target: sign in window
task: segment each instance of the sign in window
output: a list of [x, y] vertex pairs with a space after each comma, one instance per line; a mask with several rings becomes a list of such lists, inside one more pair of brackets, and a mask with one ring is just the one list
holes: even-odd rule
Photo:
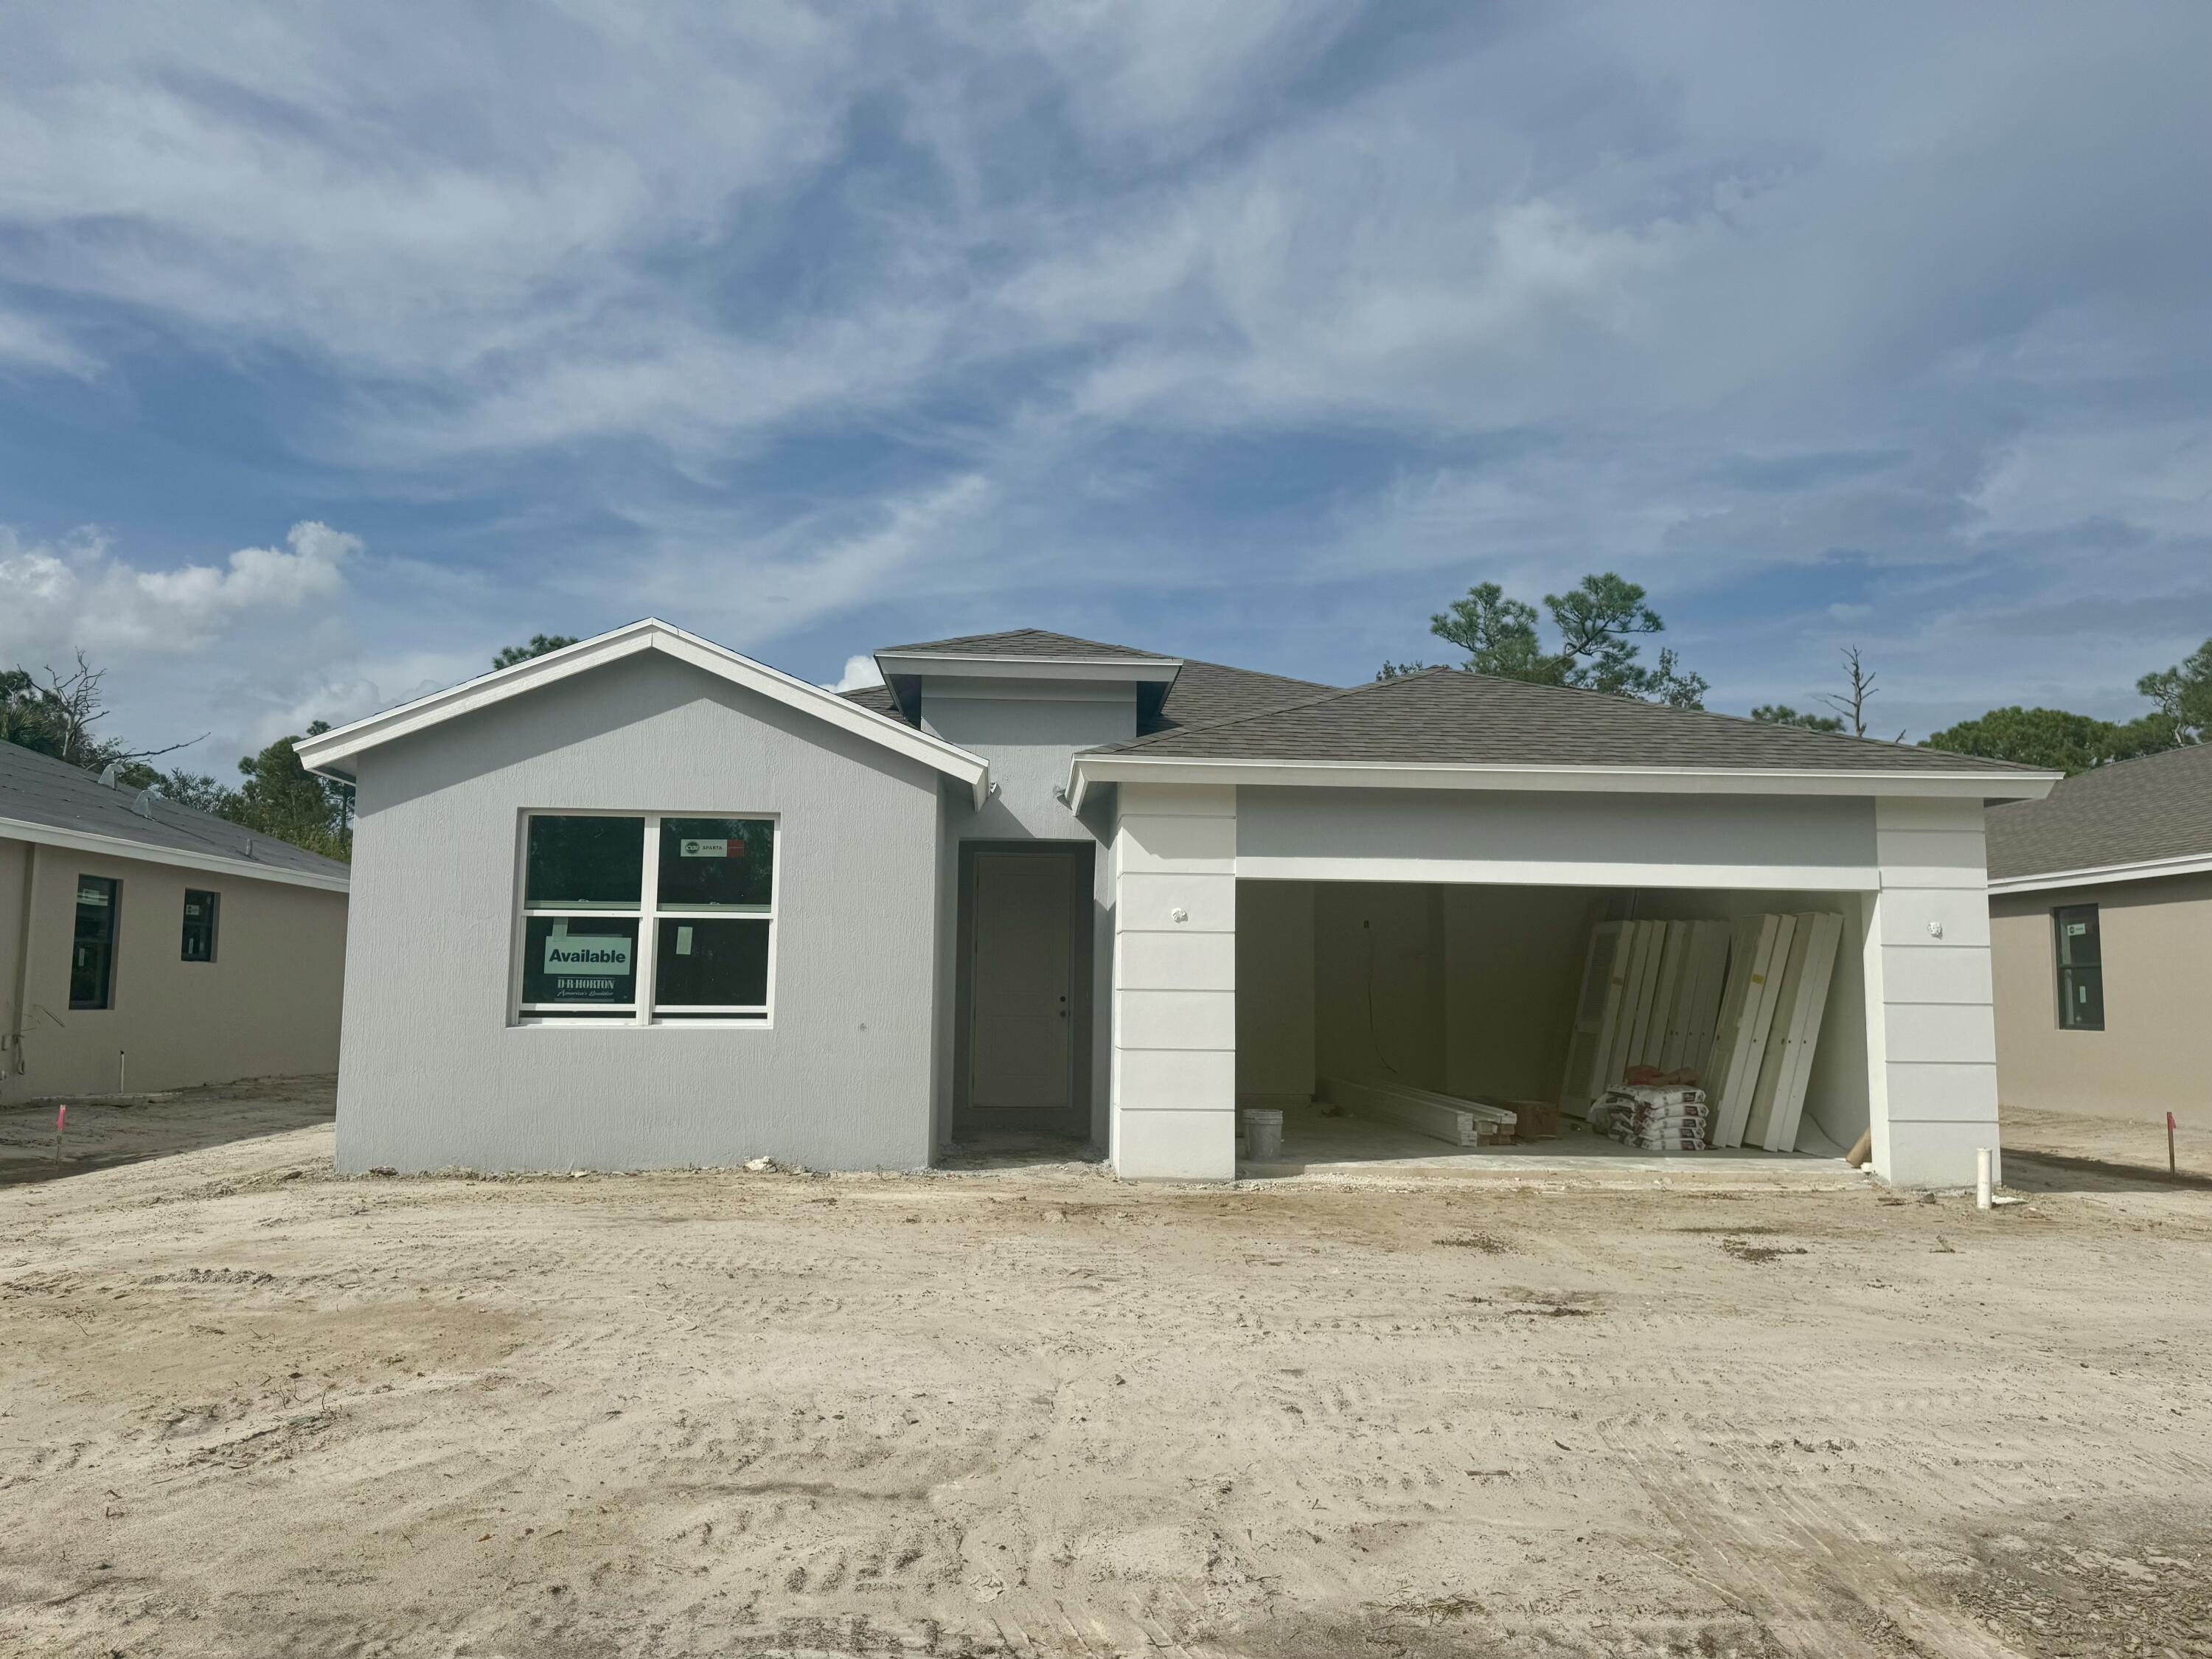
[[769, 1009], [775, 884], [775, 821], [760, 817], [681, 817], [657, 815], [532, 813], [526, 822], [518, 1017], [528, 1022], [553, 1018], [645, 1024], [707, 1019], [764, 1020]]

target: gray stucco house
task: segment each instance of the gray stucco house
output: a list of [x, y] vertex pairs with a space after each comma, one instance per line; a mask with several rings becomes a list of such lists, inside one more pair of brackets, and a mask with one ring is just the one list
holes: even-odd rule
[[731, 1164], [763, 1154], [828, 1168], [921, 1167], [951, 1142], [999, 1127], [1088, 1136], [1127, 1177], [1231, 1177], [1237, 1103], [1304, 1100], [1322, 1073], [1386, 1072], [1437, 1088], [1529, 1095], [1546, 1086], [1593, 923], [1603, 916], [1735, 916], [1784, 904], [1845, 918], [1808, 1115], [1844, 1142], [1870, 1127], [1877, 1170], [1899, 1182], [1963, 1182], [1996, 1134], [1996, 1093], [1983, 830], [1984, 803], [2044, 794], [2051, 775], [1975, 759], [1440, 670], [1343, 690], [1029, 629], [881, 649], [882, 687], [841, 696], [656, 620], [643, 621], [303, 743], [304, 761], [359, 789], [337, 1136], [340, 1167], [566, 1169]]

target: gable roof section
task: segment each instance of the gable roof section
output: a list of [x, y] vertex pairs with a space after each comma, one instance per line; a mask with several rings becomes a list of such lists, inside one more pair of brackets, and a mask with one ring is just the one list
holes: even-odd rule
[[2081, 877], [2102, 883], [2212, 869], [2212, 745], [2200, 744], [2095, 768], [2058, 782], [2045, 799], [1994, 806], [1986, 816], [1989, 874], [1993, 889], [2021, 890], [2073, 884]]
[[1545, 686], [1439, 668], [1333, 692], [1231, 718], [1086, 750], [1076, 757], [1070, 792], [1079, 796], [1085, 783], [1127, 779], [1393, 785], [1399, 787], [1735, 790], [1741, 793], [1899, 793], [2040, 797], [2056, 775], [2002, 763], [1674, 708], [1578, 688]]
[[145, 811], [137, 811], [143, 792], [107, 787], [83, 769], [13, 744], [0, 742], [0, 838], [338, 891], [348, 890], [348, 866], [223, 819], [156, 797], [145, 799]]
[[554, 652], [501, 669], [301, 742], [297, 749], [304, 765], [325, 775], [350, 780], [352, 759], [362, 752], [612, 663], [649, 653], [661, 653], [915, 760], [967, 785], [978, 807], [988, 790], [988, 764], [983, 758], [910, 726], [878, 718], [848, 699], [655, 618], [647, 618]]

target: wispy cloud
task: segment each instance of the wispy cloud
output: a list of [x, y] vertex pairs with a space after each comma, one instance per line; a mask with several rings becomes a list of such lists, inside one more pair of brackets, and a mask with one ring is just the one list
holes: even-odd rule
[[[2212, 232], [2198, 212], [2212, 14], [2192, 5], [1869, 4], [1843, 12], [1634, 4], [1471, 8], [1298, 0], [827, 10], [794, 3], [637, 9], [600, 0], [478, 17], [388, 8], [273, 14], [106, 0], [25, 19], [0, 74], [0, 653], [94, 644], [118, 656], [118, 693], [248, 736], [313, 709], [337, 718], [544, 628], [579, 633], [657, 609], [822, 679], [879, 638], [1030, 620], [1331, 678], [1422, 649], [1427, 615], [1470, 581], [1495, 577], [1534, 593], [1611, 566], [1651, 586], [1695, 664], [1737, 703], [1809, 695], [1844, 629], [1893, 665], [1886, 684], [1929, 720], [2012, 696], [2031, 673], [2013, 642], [2061, 613], [2106, 631], [2033, 665], [2052, 698], [2124, 700], [2132, 675], [2212, 631], [2199, 571], [2212, 567]], [[348, 528], [232, 555], [293, 519]]]

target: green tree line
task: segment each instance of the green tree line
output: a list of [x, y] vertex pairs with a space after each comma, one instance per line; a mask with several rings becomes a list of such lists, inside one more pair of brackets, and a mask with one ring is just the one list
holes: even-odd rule
[[[1641, 661], [1641, 644], [1662, 634], [1665, 624], [1642, 586], [1610, 572], [1588, 575], [1565, 593], [1544, 595], [1541, 608], [1507, 594], [1498, 582], [1480, 583], [1431, 618], [1430, 633], [1463, 653], [1455, 666], [1471, 672], [1538, 684], [1576, 686], [1689, 708], [1701, 708], [1709, 682], [1685, 667], [1673, 648], [1662, 647], [1652, 664]], [[2113, 721], [2049, 708], [2002, 707], [1930, 734], [1920, 746], [2073, 772], [2205, 741], [2212, 731], [2212, 639], [2181, 662], [2141, 676], [2136, 689], [2153, 707], [2130, 720]], [[1760, 704], [1750, 712], [1757, 721], [1866, 738], [1878, 683], [1856, 647], [1844, 649], [1842, 687], [1820, 699], [1829, 711], [1802, 711], [1783, 703]], [[1376, 676], [1380, 680], [1420, 671], [1425, 663], [1387, 661]]]

